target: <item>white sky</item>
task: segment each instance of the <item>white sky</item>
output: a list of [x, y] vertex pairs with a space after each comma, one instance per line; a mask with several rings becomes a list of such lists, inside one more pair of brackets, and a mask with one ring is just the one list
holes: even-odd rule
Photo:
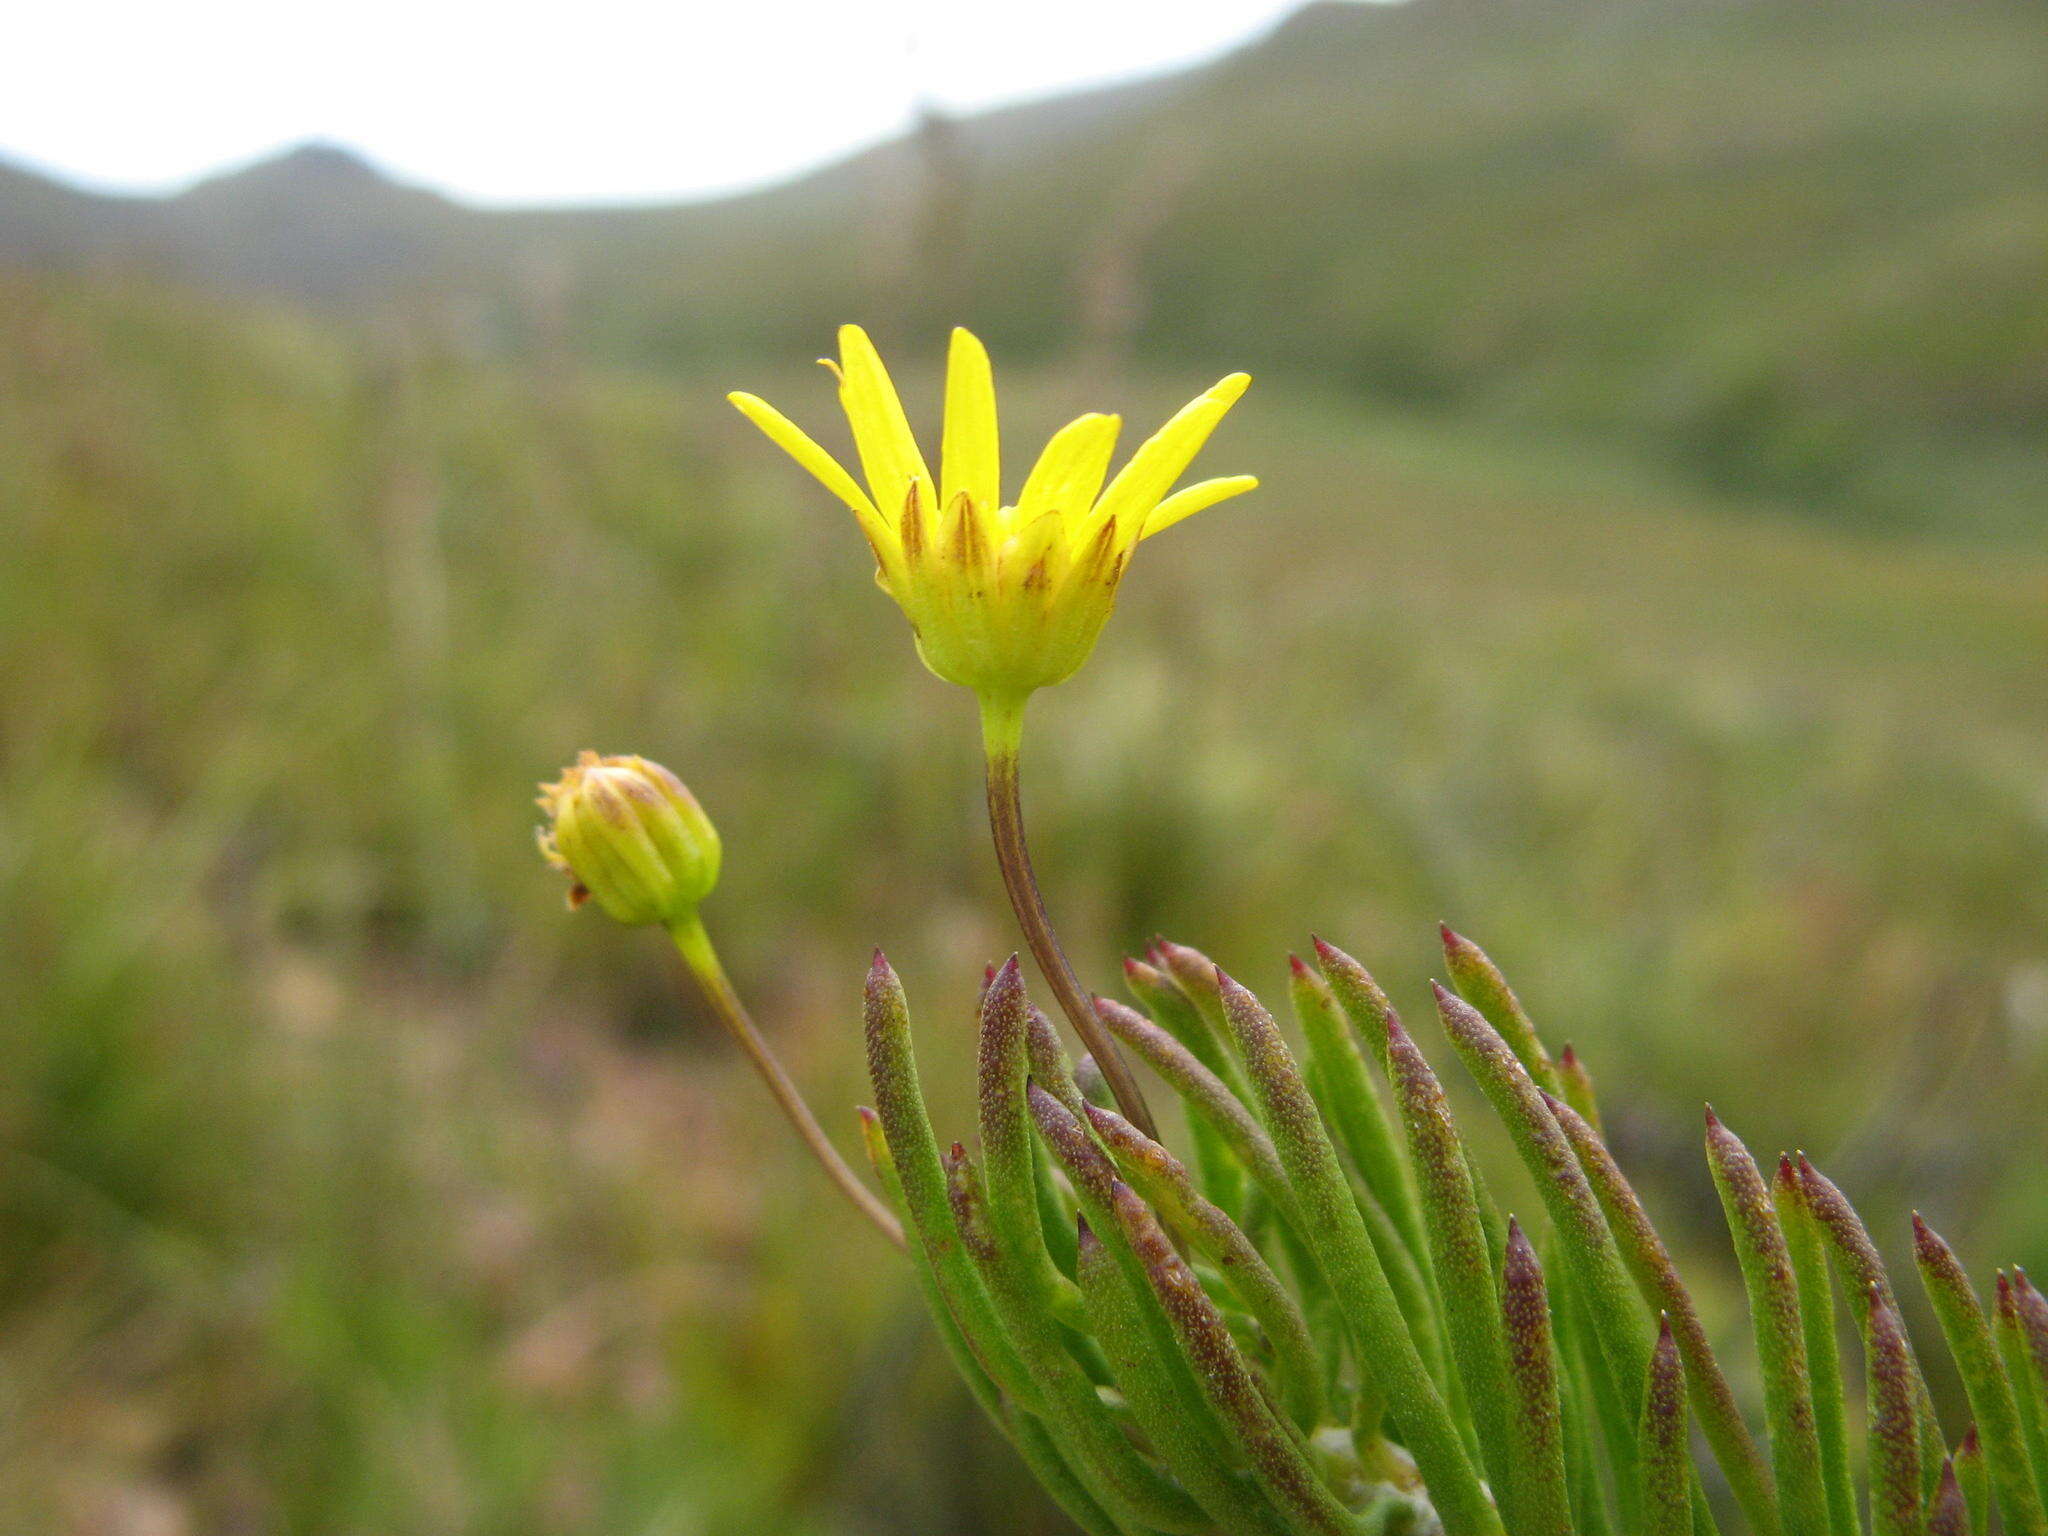
[[358, 0], [322, 6], [259, 0], [24, 0], [10, 9], [0, 61], [0, 154], [106, 189], [160, 191], [312, 137], [351, 145], [397, 175], [488, 203], [659, 198], [729, 189], [797, 171], [899, 130], [921, 96], [950, 109], [970, 109], [1193, 62], [1253, 35], [1293, 8], [1289, 0], [842, 0], [568, 0], [548, 5], [442, 0]]

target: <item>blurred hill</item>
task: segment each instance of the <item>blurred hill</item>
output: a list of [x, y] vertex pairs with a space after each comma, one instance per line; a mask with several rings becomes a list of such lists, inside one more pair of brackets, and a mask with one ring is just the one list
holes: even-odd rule
[[1418, 0], [1403, 6], [1316, 3], [1238, 54], [1189, 74], [948, 122], [761, 194], [689, 206], [486, 212], [392, 182], [343, 151], [314, 146], [158, 201], [86, 196], [13, 171], [0, 178], [0, 259], [132, 264], [226, 288], [360, 307], [428, 297], [452, 303], [493, 347], [565, 343], [611, 362], [676, 369], [743, 352], [815, 351], [833, 324], [852, 315], [909, 339], [964, 318], [1008, 354], [1159, 364], [1225, 357], [1377, 402], [1627, 447], [1725, 492], [1772, 498], [1848, 525], [2006, 539], [2048, 532], [2048, 46], [2048, 16], [2030, 0], [1961, 4], [1556, 0], [1521, 6]]

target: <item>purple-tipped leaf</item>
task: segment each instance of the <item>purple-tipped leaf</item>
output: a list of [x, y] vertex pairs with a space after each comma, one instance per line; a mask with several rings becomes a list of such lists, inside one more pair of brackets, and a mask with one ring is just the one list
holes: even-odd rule
[[1391, 1009], [1385, 1019], [1385, 1054], [1419, 1192], [1431, 1262], [1443, 1308], [1447, 1342], [1473, 1416], [1486, 1469], [1499, 1486], [1512, 1477], [1512, 1407], [1498, 1387], [1506, 1363], [1500, 1314], [1494, 1303], [1494, 1266], [1461, 1137], [1439, 1079]]
[[1348, 1017], [1359, 1038], [1380, 1057], [1382, 1071], [1387, 1070], [1384, 1054], [1388, 1019], [1393, 1016], [1393, 1008], [1386, 995], [1362, 964], [1350, 955], [1319, 937], [1312, 937], [1318, 966], [1337, 1001]]
[[[1499, 1297], [1507, 1392], [1497, 1394], [1504, 1411], [1498, 1432], [1505, 1438], [1495, 1492], [1501, 1496], [1507, 1524], [1515, 1536], [1575, 1536], [1569, 1497], [1559, 1387], [1559, 1363], [1552, 1331], [1547, 1290], [1539, 1259], [1516, 1222], [1510, 1221]], [[1400, 1044], [1396, 1041], [1396, 1064], [1399, 1071]]]
[[1500, 1521], [1402, 1314], [1392, 1287], [1299, 1068], [1271, 1016], [1247, 990], [1219, 971], [1217, 981], [1226, 1017], [1274, 1143], [1300, 1205], [1306, 1232], [1357, 1343], [1356, 1362], [1370, 1369], [1398, 1423], [1450, 1536], [1499, 1536]]
[[2037, 1487], [2048, 1488], [2048, 1383], [2035, 1367], [2017, 1281], [2002, 1270], [1997, 1273], [1997, 1296], [1994, 1308], [1993, 1331], [2016, 1400], [2025, 1444], [2035, 1473]]
[[1159, 1025], [1112, 999], [1097, 999], [1098, 1011], [1110, 1032], [1180, 1095], [1192, 1115], [1200, 1117], [1216, 1131], [1284, 1218], [1299, 1228], [1298, 1205], [1271, 1137], [1250, 1110], [1183, 1045]]
[[1357, 1536], [1355, 1523], [1320, 1479], [1301, 1446], [1273, 1412], [1250, 1369], [1245, 1364], [1221, 1314], [1137, 1194], [1119, 1181], [1112, 1190], [1112, 1207], [1123, 1234], [1137, 1256], [1214, 1411], [1231, 1428], [1267, 1496], [1298, 1528], [1315, 1536]]
[[1873, 1536], [1919, 1536], [1923, 1529], [1917, 1410], [1903, 1328], [1897, 1313], [1872, 1284], [1868, 1296], [1867, 1361], [1869, 1417], [1870, 1502]]
[[1477, 1010], [1506, 1042], [1541, 1088], [1557, 1097], [1566, 1098], [1565, 1085], [1529, 1017], [1501, 972], [1480, 947], [1446, 925], [1439, 925], [1447, 967], [1459, 995]]
[[1039, 1306], [1084, 1329], [1085, 1316], [1077, 1289], [1056, 1266], [1046, 1242], [1039, 1198], [1033, 1135], [1024, 1093], [1029, 1071], [1027, 1040], [1031, 1010], [1016, 955], [1009, 957], [985, 990], [980, 1009], [978, 1093], [983, 1173], [989, 1222], [1016, 1278], [1027, 1287]]
[[957, 1142], [947, 1158], [948, 1191], [963, 1243], [982, 1271], [998, 1313], [1033, 1383], [1037, 1405], [1052, 1440], [1092, 1498], [1122, 1526], [1153, 1529], [1174, 1536], [1209, 1536], [1214, 1525], [1190, 1496], [1134, 1447], [1068, 1350], [1060, 1328], [1014, 1255], [1005, 1248], [978, 1169]]
[[1572, 1043], [1566, 1042], [1556, 1063], [1559, 1078], [1563, 1086], [1562, 1099], [1599, 1134], [1605, 1134], [1598, 1108], [1597, 1096], [1592, 1076]]
[[1772, 1474], [1737, 1405], [1734, 1392], [1713, 1353], [1696, 1305], [1643, 1204], [1596, 1128], [1568, 1103], [1546, 1094], [1545, 1103], [1565, 1135], [1607, 1219], [1625, 1263], [1646, 1305], [1664, 1316], [1683, 1361], [1685, 1381], [1692, 1410], [1744, 1514], [1758, 1536], [1772, 1536], [1781, 1529]]
[[2008, 1536], [2048, 1536], [2048, 1519], [2027, 1451], [2015, 1396], [1978, 1298], [1953, 1250], [1915, 1213], [1914, 1220], [1915, 1252], [1923, 1283], [1962, 1379], [1981, 1439], [1992, 1488]]
[[1773, 1468], [1781, 1519], [1789, 1536], [1827, 1536], [1830, 1518], [1808, 1363], [1804, 1321], [1790, 1252], [1762, 1174], [1744, 1144], [1707, 1108], [1706, 1149], [1745, 1283], [1762, 1376]]
[[948, 1312], [958, 1325], [974, 1353], [1005, 1392], [1029, 1407], [1037, 1396], [1000, 1323], [981, 1275], [965, 1252], [949, 1190], [949, 1180], [926, 1111], [912, 1048], [907, 1002], [899, 979], [878, 949], [866, 982], [864, 1016], [870, 1076], [876, 1099], [876, 1118], [901, 1191], [904, 1210]]
[[[1434, 988], [1438, 1011], [1449, 1038], [1510, 1135], [1546, 1206], [1576, 1299], [1597, 1344], [1597, 1356], [1610, 1387], [1631, 1395], [1647, 1375], [1652, 1341], [1647, 1316], [1629, 1280], [1612, 1230], [1566, 1136], [1524, 1064], [1474, 1007], [1440, 986]], [[1615, 1404], [1617, 1412], [1605, 1415], [1625, 1456], [1637, 1431], [1627, 1407]]]
[[1952, 1458], [1946, 1458], [1943, 1463], [1936, 1491], [1927, 1509], [1927, 1536], [1970, 1536], [1969, 1509]]
[[1692, 1531], [1691, 1470], [1688, 1456], [1686, 1398], [1683, 1360], [1666, 1318], [1653, 1348], [1646, 1382], [1640, 1429], [1641, 1500], [1646, 1536], [1689, 1536]]
[[[1802, 1152], [1795, 1155], [1796, 1172], [1809, 1209], [1828, 1240], [1833, 1263], [1839, 1271], [1859, 1330], [1867, 1339], [1869, 1298], [1873, 1288], [1897, 1313], [1898, 1301], [1884, 1264], [1867, 1229], [1842, 1191], [1821, 1173]], [[1913, 1377], [1924, 1493], [1931, 1494], [1937, 1470], [1946, 1455], [1946, 1446], [1925, 1377], [1909, 1337], [1906, 1350]]]
[[1077, 1227], [1077, 1276], [1082, 1295], [1115, 1381], [1139, 1427], [1175, 1475], [1222, 1530], [1246, 1532], [1246, 1536], [1288, 1536], [1287, 1528], [1254, 1485], [1231, 1468], [1235, 1458], [1210, 1438], [1208, 1427], [1217, 1424], [1214, 1414], [1198, 1396], [1191, 1406], [1183, 1392], [1199, 1392], [1170, 1334], [1166, 1341], [1172, 1353], [1162, 1352], [1157, 1331], [1167, 1326], [1149, 1284], [1140, 1279], [1135, 1287], [1122, 1255], [1131, 1252], [1119, 1229], [1106, 1228], [1115, 1246], [1099, 1237], [1084, 1214]]
[[1264, 1331], [1272, 1352], [1280, 1396], [1294, 1420], [1306, 1429], [1318, 1422], [1323, 1408], [1322, 1374], [1313, 1338], [1298, 1305], [1247, 1235], [1218, 1207], [1202, 1197], [1184, 1165], [1114, 1111], [1090, 1105], [1089, 1119], [1124, 1177], [1181, 1237], [1211, 1262]]
[[1851, 1534], [1858, 1531], [1857, 1502], [1848, 1441], [1846, 1400], [1825, 1236], [1811, 1208], [1790, 1157], [1781, 1154], [1772, 1185], [1772, 1197], [1792, 1260], [1803, 1327], [1816, 1428], [1832, 1530]]
[[1985, 1536], [1989, 1530], [1992, 1498], [1988, 1469], [1977, 1427], [1973, 1424], [1967, 1428], [1952, 1457], [1953, 1467], [1966, 1504], [1970, 1526], [1975, 1536]]

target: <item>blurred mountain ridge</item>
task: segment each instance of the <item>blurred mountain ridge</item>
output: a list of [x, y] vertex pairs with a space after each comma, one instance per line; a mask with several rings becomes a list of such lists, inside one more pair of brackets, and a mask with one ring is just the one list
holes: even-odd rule
[[958, 119], [931, 117], [906, 136], [766, 190], [686, 205], [481, 209], [397, 181], [334, 146], [307, 146], [160, 200], [96, 196], [0, 165], [0, 262], [60, 268], [97, 263], [332, 308], [457, 315], [480, 346], [565, 346], [604, 362], [679, 372], [740, 355], [812, 353], [840, 320], [861, 318], [891, 343], [934, 350], [946, 324], [970, 322], [1010, 358], [1077, 358], [1101, 368], [1250, 366], [1325, 384], [1359, 400], [1639, 449], [1722, 492], [1771, 498], [1850, 526], [2004, 538], [2041, 533], [2048, 448], [2048, 11], [2020, 0], [1947, 5], [1789, 0], [1559, 0], [1531, 6], [1436, 0], [1384, 7], [1321, 0], [1213, 65]]

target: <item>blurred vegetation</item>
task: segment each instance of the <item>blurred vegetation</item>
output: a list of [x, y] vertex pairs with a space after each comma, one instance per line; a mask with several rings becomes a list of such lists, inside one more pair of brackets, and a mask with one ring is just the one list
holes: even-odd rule
[[[967, 1020], [982, 962], [1015, 946], [984, 846], [970, 702], [921, 672], [843, 514], [760, 444], [718, 397], [751, 386], [822, 430], [835, 412], [812, 357], [851, 316], [917, 340], [905, 381], [935, 421], [930, 353], [956, 313], [986, 326], [1004, 379], [1010, 467], [1068, 413], [1104, 404], [1140, 428], [1229, 366], [1263, 371], [1211, 458], [1266, 488], [1148, 546], [1097, 658], [1036, 710], [1026, 782], [1050, 898], [1087, 980], [1161, 928], [1269, 990], [1312, 929], [1360, 954], [1418, 1018], [1440, 916], [1482, 941], [1599, 1077], [1620, 1147], [1698, 1270], [1728, 1267], [1697, 1147], [1703, 1097], [1756, 1147], [1814, 1150], [1896, 1248], [1914, 1201], [1975, 1261], [2048, 1263], [2048, 539], [2044, 539], [2048, 75], [2039, 7], [1763, 4], [1310, 10], [1261, 47], [1192, 77], [952, 126], [789, 189], [709, 210], [491, 216], [362, 187], [310, 233], [392, 287], [293, 292], [259, 261], [310, 194], [294, 181], [127, 221], [114, 257], [71, 193], [0, 289], [0, 1247], [0, 1533], [1044, 1533], [1059, 1527], [953, 1386], [904, 1277], [797, 1152], [653, 942], [565, 912], [533, 850], [527, 789], [581, 747], [648, 752], [685, 774], [725, 834], [728, 876], [707, 912], [738, 978], [836, 1132], [863, 1091], [854, 1009], [870, 945], [883, 943], [911, 986], [937, 1104], [965, 1105]], [[243, 254], [217, 275], [165, 257], [172, 217]], [[380, 267], [385, 214], [418, 259]]]
[[[525, 788], [582, 744], [651, 751], [685, 771], [725, 831], [730, 872], [710, 914], [758, 1006], [826, 1112], [862, 1096], [853, 1005], [869, 944], [883, 941], [914, 986], [941, 1103], [963, 1103], [966, 1021], [981, 961], [1014, 945], [982, 846], [969, 704], [918, 669], [843, 517], [728, 420], [714, 383], [472, 363], [402, 327], [357, 331], [132, 285], [12, 280], [5, 286], [0, 474], [15, 555], [0, 570], [0, 972], [8, 1069], [0, 1095], [6, 1529], [26, 1531], [1020, 1531], [1052, 1528], [933, 1359], [904, 1279], [797, 1152], [645, 937], [568, 915], [532, 851]], [[1693, 1129], [1703, 1096], [1764, 1147], [1802, 1137], [1891, 1225], [1908, 1196], [1939, 1212], [1969, 1253], [2048, 1260], [2048, 1205], [2014, 1176], [2040, 1167], [2048, 1060], [2047, 562], [1840, 538], [1703, 501], [1637, 469], [1262, 387], [1214, 455], [1268, 476], [1259, 497], [1149, 546], [1112, 634], [1083, 679], [1040, 704], [1031, 789], [1048, 880], [1085, 973], [1105, 985], [1117, 951], [1164, 927], [1266, 980], [1313, 926], [1356, 948], [1411, 1002], [1435, 965], [1430, 920], [1451, 916], [1501, 954], [1552, 1029], [1579, 1042], [1679, 1232], [1712, 1233]], [[1056, 375], [1011, 380], [1015, 446], [1060, 417], [1081, 386]], [[829, 415], [827, 381], [761, 366], [742, 379]], [[1189, 380], [1122, 389], [1135, 418], [1165, 410]]]

